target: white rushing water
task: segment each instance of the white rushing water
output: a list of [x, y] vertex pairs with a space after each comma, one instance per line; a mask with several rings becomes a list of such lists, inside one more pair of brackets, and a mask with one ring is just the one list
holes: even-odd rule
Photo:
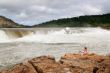
[[72, 28], [68, 30], [63, 29], [59, 30], [52, 30], [52, 28], [49, 32], [48, 30], [46, 34], [45, 30], [43, 33], [37, 30], [36, 31], [36, 32], [31, 34], [15, 40], [15, 41], [20, 42], [18, 41], [23, 42], [31, 42], [46, 43], [75, 43], [86, 42], [90, 42], [88, 41], [92, 42], [92, 40], [97, 40], [97, 41], [101, 39], [102, 40], [109, 40], [110, 32], [107, 30], [106, 30], [99, 28], [88, 28], [82, 29], [80, 28], [76, 29], [78, 28], [74, 29], [76, 28]]
[[[97, 41], [101, 39], [102, 40], [104, 40], [109, 41], [110, 31], [99, 28], [66, 28], [68, 29], [62, 28], [57, 29], [59, 28], [51, 28], [53, 29], [49, 28], [45, 28], [45, 30], [43, 30], [43, 28], [41, 29], [32, 29], [34, 30], [30, 33], [32, 34], [27, 34], [27, 35], [14, 39], [16, 38], [10, 38], [8, 34], [5, 33], [8, 31], [1, 30], [0, 31], [0, 43], [13, 42], [30, 42], [45, 43], [75, 43], [79, 42], [77, 43], [84, 42], [90, 42], [88, 41], [92, 42], [92, 40], [96, 40]], [[19, 28], [18, 30], [20, 30]], [[7, 30], [9, 31], [11, 30]]]
[[10, 39], [6, 33], [4, 32], [6, 31], [0, 30], [0, 41], [1, 43], [10, 41]]
[[[110, 53], [110, 31], [108, 30], [103, 29], [99, 28], [37, 28], [29, 29], [23, 28], [25, 29], [15, 29], [18, 30], [26, 30], [31, 31], [31, 34], [28, 34], [21, 37], [15, 38], [10, 38], [6, 32], [5, 30], [0, 30], [0, 68], [3, 68], [4, 66], [8, 66], [22, 61], [23, 60], [27, 58], [31, 58], [36, 56], [47, 55], [52, 55], [56, 57], [58, 59], [60, 56], [65, 54], [66, 53], [78, 53], [84, 46], [88, 47], [89, 52], [92, 53], [105, 54]], [[7, 29], [9, 31], [13, 29]], [[14, 35], [10, 33], [10, 35]]]

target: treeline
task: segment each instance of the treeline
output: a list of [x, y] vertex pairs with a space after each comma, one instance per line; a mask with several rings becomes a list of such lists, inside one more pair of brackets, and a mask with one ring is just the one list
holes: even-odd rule
[[110, 13], [106, 14], [100, 15], [88, 15], [76, 17], [70, 18], [66, 18], [55, 20], [50, 21], [42, 23], [43, 24], [37, 24], [33, 26], [26, 26], [22, 24], [19, 24], [15, 22], [10, 19], [7, 18], [3, 16], [0, 16], [0, 28], [26, 28], [41, 27], [97, 27], [110, 28]]
[[97, 15], [89, 15], [76, 17], [70, 18], [66, 18], [62, 19], [54, 20], [47, 22], [37, 25], [33, 26], [36, 27], [99, 27], [97, 26], [102, 27], [110, 27], [110, 12], [109, 14]]

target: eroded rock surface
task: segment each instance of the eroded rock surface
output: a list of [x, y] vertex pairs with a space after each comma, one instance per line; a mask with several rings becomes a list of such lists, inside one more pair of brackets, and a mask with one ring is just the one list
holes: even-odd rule
[[105, 56], [101, 56], [94, 54], [83, 55], [77, 54], [65, 54], [65, 55], [61, 57], [62, 58], [58, 61], [59, 62], [55, 61], [55, 58], [48, 56], [43, 56], [37, 57], [32, 59], [19, 64], [17, 64], [10, 69], [8, 70], [2, 70], [0, 73], [110, 73], [110, 58], [109, 58]]

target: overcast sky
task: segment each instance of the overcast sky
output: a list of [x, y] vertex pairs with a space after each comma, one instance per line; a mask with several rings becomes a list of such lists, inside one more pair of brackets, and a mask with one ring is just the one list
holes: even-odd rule
[[110, 0], [0, 0], [0, 15], [6, 16], [6, 17], [10, 18], [16, 22], [21, 23], [19, 24], [31, 25], [36, 24], [47, 21], [55, 19], [63, 18], [72, 17], [83, 15], [91, 15], [100, 14], [109, 13], [110, 11]]

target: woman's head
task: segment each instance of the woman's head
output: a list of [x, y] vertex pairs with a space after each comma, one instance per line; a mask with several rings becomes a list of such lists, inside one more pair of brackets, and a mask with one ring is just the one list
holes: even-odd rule
[[84, 47], [85, 50], [87, 50], [87, 47]]

